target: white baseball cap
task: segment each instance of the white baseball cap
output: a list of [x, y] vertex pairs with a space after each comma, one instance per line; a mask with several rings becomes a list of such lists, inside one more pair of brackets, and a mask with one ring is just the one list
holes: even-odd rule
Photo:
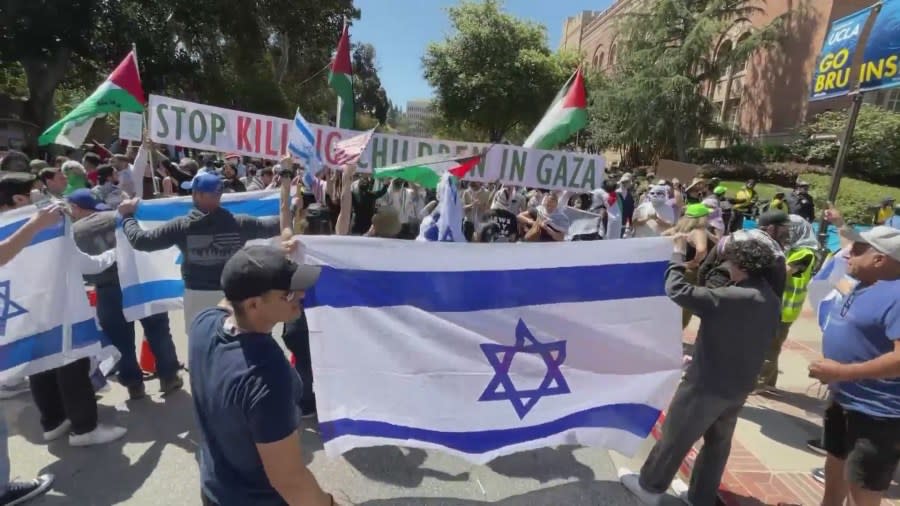
[[867, 231], [859, 232], [854, 229], [847, 227], [841, 229], [841, 233], [845, 238], [854, 242], [860, 242], [868, 244], [873, 248], [881, 253], [886, 255], [899, 262], [900, 262], [900, 229], [887, 226], [877, 226]]

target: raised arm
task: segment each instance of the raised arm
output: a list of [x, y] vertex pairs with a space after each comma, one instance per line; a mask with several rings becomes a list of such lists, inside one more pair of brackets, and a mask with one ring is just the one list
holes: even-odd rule
[[124, 234], [134, 249], [141, 251], [154, 251], [166, 249], [184, 243], [186, 235], [186, 222], [184, 218], [176, 218], [167, 222], [159, 227], [149, 230], [144, 230], [133, 216], [135, 212], [140, 199], [129, 199], [121, 203], [118, 209], [123, 218], [122, 225]]
[[353, 179], [356, 169], [356, 165], [347, 165], [343, 167], [340, 201], [340, 209], [337, 220], [335, 230], [335, 235], [348, 235], [350, 231], [350, 226], [352, 210], [352, 185]]
[[58, 205], [52, 205], [42, 209], [39, 209], [37, 213], [30, 218], [17, 230], [8, 237], [0, 242], [0, 266], [7, 264], [31, 242], [38, 232], [50, 226], [57, 224], [62, 218], [62, 208]]

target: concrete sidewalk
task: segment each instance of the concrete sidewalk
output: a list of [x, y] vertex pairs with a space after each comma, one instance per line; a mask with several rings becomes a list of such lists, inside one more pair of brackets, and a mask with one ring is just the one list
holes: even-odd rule
[[[778, 387], [782, 392], [776, 396], [753, 395], [749, 398], [741, 414], [734, 437], [731, 455], [721, 485], [721, 499], [727, 505], [799, 505], [808, 506], [820, 504], [824, 488], [812, 477], [811, 470], [823, 466], [825, 457], [811, 452], [806, 448], [806, 441], [821, 436], [822, 415], [826, 406], [824, 387], [808, 377], [808, 363], [821, 357], [821, 334], [811, 310], [807, 309], [799, 320], [793, 325], [780, 357]], [[900, 506], [900, 486], [895, 482], [883, 504]], [[699, 321], [694, 317], [684, 336], [684, 343], [693, 344]], [[693, 464], [694, 452], [686, 461], [682, 471], [688, 474]]]

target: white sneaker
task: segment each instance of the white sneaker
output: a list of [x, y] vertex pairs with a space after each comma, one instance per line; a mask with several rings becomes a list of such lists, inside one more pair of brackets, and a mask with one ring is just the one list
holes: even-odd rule
[[80, 447], [98, 445], [108, 443], [116, 440], [126, 435], [127, 429], [123, 427], [104, 425], [98, 425], [93, 431], [83, 434], [71, 434], [69, 437], [69, 443], [71, 446]]
[[637, 497], [640, 502], [646, 505], [653, 506], [659, 505], [664, 494], [658, 493], [653, 493], [643, 489], [639, 482], [639, 475], [626, 468], [620, 468], [618, 471], [619, 478], [624, 487]]
[[52, 430], [44, 432], [43, 437], [44, 437], [44, 441], [48, 442], [56, 440], [66, 435], [70, 432], [72, 425], [71, 420], [65, 419], [59, 426]]

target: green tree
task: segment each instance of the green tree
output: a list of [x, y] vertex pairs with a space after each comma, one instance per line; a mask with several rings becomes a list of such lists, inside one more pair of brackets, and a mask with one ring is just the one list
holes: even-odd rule
[[[891, 185], [900, 186], [900, 114], [871, 104], [864, 104], [860, 113], [851, 143], [845, 168], [849, 175], [855, 175], [867, 181], [872, 181]], [[820, 114], [799, 130], [804, 137], [791, 147], [796, 156], [807, 162], [823, 165], [833, 166], [840, 146], [833, 139], [842, 137], [848, 118], [847, 111], [831, 111]]]
[[386, 92], [381, 83], [375, 61], [376, 57], [375, 48], [370, 44], [353, 44], [353, 51], [351, 56], [353, 73], [353, 83], [356, 107], [361, 111], [373, 117], [382, 124], [386, 123], [390, 105]]
[[779, 17], [766, 26], [756, 28], [737, 41], [729, 51], [719, 50], [721, 43], [755, 15], [762, 13], [765, 9], [753, 0], [658, 0], [647, 4], [649, 9], [628, 14], [620, 24], [615, 66], [607, 75], [597, 74], [589, 78], [591, 105], [589, 113], [592, 142], [599, 149], [615, 148], [625, 153], [630, 163], [648, 163], [659, 157], [673, 157], [684, 162], [689, 147], [696, 146], [704, 136], [734, 137], [736, 133], [717, 122], [717, 111], [706, 94], [707, 87], [726, 74], [730, 66], [742, 67], [755, 51], [775, 46], [780, 38], [785, 17]]
[[518, 124], [533, 127], [540, 119], [558, 90], [575, 69], [577, 58], [573, 55], [554, 55], [548, 48], [546, 30], [543, 26], [518, 19], [502, 10], [502, 3], [498, 0], [485, 0], [479, 3], [464, 1], [448, 11], [455, 33], [442, 42], [430, 44], [423, 59], [425, 77], [437, 93], [436, 107], [449, 128], [464, 126], [494, 141], [500, 141], [506, 131]]
[[4, 0], [0, 7], [0, 83], [17, 84], [13, 62], [24, 71], [27, 87], [26, 120], [41, 126], [50, 125], [55, 115], [67, 112], [54, 109], [55, 94], [60, 87], [66, 91], [66, 102], [93, 90], [132, 47], [136, 44], [144, 88], [149, 93], [163, 93], [191, 100], [267, 114], [289, 115], [297, 105], [319, 120], [326, 119], [336, 100], [321, 73], [329, 62], [345, 18], [359, 18], [351, 0], [160, 0], [152, 2], [141, 0]]

